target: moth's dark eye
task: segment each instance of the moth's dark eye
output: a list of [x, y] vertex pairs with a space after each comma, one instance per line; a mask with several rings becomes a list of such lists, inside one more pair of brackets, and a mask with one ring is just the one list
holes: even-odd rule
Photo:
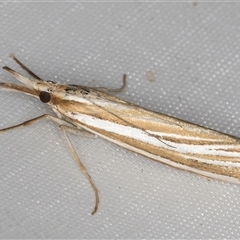
[[50, 102], [51, 98], [51, 94], [50, 93], [45, 91], [41, 91], [39, 94], [39, 97], [42, 102], [46, 103]]

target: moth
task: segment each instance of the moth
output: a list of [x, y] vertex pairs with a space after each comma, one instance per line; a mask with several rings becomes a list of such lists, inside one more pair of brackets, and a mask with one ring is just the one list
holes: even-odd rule
[[118, 89], [93, 88], [77, 85], [67, 85], [41, 79], [18, 60], [12, 53], [10, 56], [33, 78], [28, 78], [6, 66], [2, 68], [25, 85], [20, 85], [0, 82], [0, 90], [7, 90], [21, 92], [35, 97], [44, 103], [48, 104], [56, 115], [54, 116], [46, 114], [11, 127], [0, 130], [1, 133], [22, 126], [27, 126], [36, 122], [44, 118], [54, 121], [60, 126], [72, 153], [79, 165], [81, 170], [88, 180], [94, 191], [95, 195], [95, 206], [92, 214], [96, 214], [99, 204], [99, 197], [98, 190], [87, 170], [84, 166], [74, 148], [66, 132], [71, 132], [84, 130], [97, 135], [128, 149], [152, 159], [180, 169], [185, 170], [207, 177], [230, 182], [240, 184], [240, 139], [194, 124], [172, 117], [145, 109], [141, 107], [115, 97], [109, 94], [111, 92], [120, 92], [126, 87], [126, 75], [123, 76], [123, 86]]

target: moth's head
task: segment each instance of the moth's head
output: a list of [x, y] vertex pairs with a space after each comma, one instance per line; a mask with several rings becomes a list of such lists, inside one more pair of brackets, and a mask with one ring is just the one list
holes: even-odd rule
[[33, 79], [26, 77], [19, 73], [13, 70], [8, 67], [3, 67], [3, 69], [13, 76], [16, 79], [25, 85], [21, 85], [6, 83], [0, 83], [0, 90], [5, 90], [21, 92], [39, 98], [42, 102], [51, 104], [52, 101], [56, 101], [58, 98], [58, 101], [63, 98], [66, 94], [66, 85], [64, 85], [58, 84], [52, 81], [47, 81], [40, 79]]

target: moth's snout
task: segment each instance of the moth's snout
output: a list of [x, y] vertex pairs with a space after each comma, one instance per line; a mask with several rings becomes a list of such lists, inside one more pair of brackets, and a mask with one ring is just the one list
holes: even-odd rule
[[4, 69], [7, 68], [7, 66], [3, 66], [2, 69], [6, 70]]
[[8, 71], [9, 72], [13, 70], [6, 66], [3, 66], [2, 69]]

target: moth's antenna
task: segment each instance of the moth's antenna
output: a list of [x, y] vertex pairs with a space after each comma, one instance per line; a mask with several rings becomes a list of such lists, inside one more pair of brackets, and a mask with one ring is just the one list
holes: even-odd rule
[[35, 78], [33, 79], [43, 80], [35, 74], [22, 63], [12, 54], [10, 54], [10, 56], [19, 66], [20, 64], [20, 67], [26, 71], [27, 72], [29, 72], [27, 73], [33, 77]]

